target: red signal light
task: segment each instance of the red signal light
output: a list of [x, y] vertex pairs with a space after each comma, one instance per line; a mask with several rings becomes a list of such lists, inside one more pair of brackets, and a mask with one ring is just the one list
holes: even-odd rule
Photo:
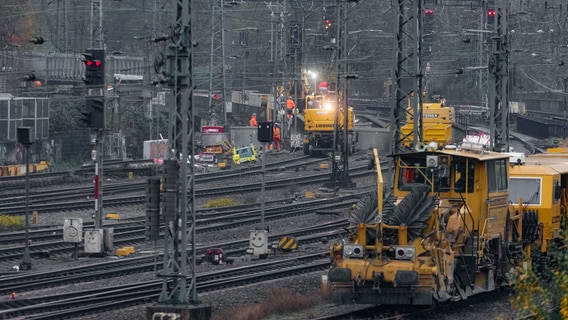
[[216, 254], [218, 255], [222, 253], [221, 252], [220, 250], [216, 250]]
[[212, 251], [210, 248], [207, 252], [208, 256], [209, 255], [213, 252]]
[[85, 62], [86, 66], [91, 67], [95, 66], [96, 67], [100, 67], [102, 64], [100, 60], [86, 60]]
[[488, 10], [487, 15], [490, 17], [495, 17], [496, 13], [495, 10]]
[[431, 9], [425, 9], [424, 12], [426, 15], [431, 15], [433, 14], [433, 10]]

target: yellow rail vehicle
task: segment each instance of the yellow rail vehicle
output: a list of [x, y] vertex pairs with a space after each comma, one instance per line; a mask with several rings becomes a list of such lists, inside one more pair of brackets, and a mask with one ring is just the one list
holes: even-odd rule
[[[306, 107], [304, 111], [304, 130], [305, 134], [303, 143], [305, 156], [333, 150], [335, 121], [337, 106], [337, 98], [336, 94], [330, 93], [321, 95], [310, 95], [306, 96]], [[353, 130], [354, 122], [354, 114], [352, 109], [348, 107], [347, 114], [347, 122], [348, 136], [345, 138], [349, 139], [351, 148], [350, 152], [354, 152], [354, 134]], [[337, 144], [341, 145], [345, 139], [344, 134], [345, 113], [343, 108], [339, 108], [339, 112], [337, 116], [338, 130], [338, 139]]]
[[534, 230], [530, 235], [534, 240], [534, 247], [543, 253], [547, 252], [550, 246], [561, 241], [562, 232], [568, 230], [568, 151], [564, 148], [547, 149], [547, 153], [526, 156], [525, 165], [516, 165], [511, 168], [510, 186], [511, 200], [517, 210], [522, 209], [525, 213], [523, 222], [524, 230]]
[[337, 304], [414, 305], [429, 305], [436, 301], [442, 302], [462, 300], [479, 293], [492, 291], [508, 284], [514, 274], [525, 271], [524, 266], [531, 265], [523, 258], [529, 255], [530, 247], [523, 242], [523, 212], [516, 211], [510, 206], [508, 189], [509, 173], [508, 155], [485, 151], [478, 153], [462, 149], [456, 150], [448, 149], [395, 155], [395, 175], [392, 194], [383, 197], [382, 184], [378, 156], [375, 151], [379, 185], [377, 192], [359, 202], [350, 217], [349, 237], [330, 246], [330, 252], [333, 265], [328, 274], [328, 283], [332, 290], [332, 296]]
[[511, 202], [517, 211], [521, 210], [524, 212], [523, 229], [525, 233], [524, 238], [534, 244], [534, 249], [541, 252], [547, 252], [549, 247], [561, 239], [561, 230], [566, 228], [561, 223], [566, 220], [566, 185], [568, 178], [568, 163], [544, 164], [534, 164], [529, 163], [524, 165], [516, 165], [511, 168], [510, 186]]
[[[450, 106], [446, 106], [444, 101], [440, 102], [432, 103], [422, 103], [423, 131], [423, 140], [425, 143], [436, 142], [441, 147], [452, 144], [452, 139], [453, 131], [452, 126], [455, 120], [454, 112], [454, 108]], [[412, 114], [408, 113], [405, 125], [401, 127], [402, 137], [401, 137], [403, 145], [409, 148], [412, 146], [414, 137], [414, 126]]]

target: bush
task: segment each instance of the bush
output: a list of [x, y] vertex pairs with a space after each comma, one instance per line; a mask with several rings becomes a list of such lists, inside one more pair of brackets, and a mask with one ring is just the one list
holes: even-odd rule
[[[520, 316], [532, 315], [533, 319], [544, 320], [568, 319], [568, 253], [563, 246], [550, 248], [547, 256], [543, 255], [533, 260], [533, 268], [528, 272], [524, 278], [519, 279], [515, 285], [515, 289], [516, 295], [512, 297], [511, 305], [516, 309]], [[564, 237], [564, 244], [568, 239], [567, 235]]]
[[223, 207], [234, 206], [239, 204], [234, 200], [231, 198], [222, 198], [220, 199], [216, 199], [208, 201], [205, 205], [205, 207], [210, 208]]
[[19, 228], [24, 227], [25, 223], [25, 220], [23, 216], [16, 216], [0, 215], [0, 228], [3, 229], [8, 229]]
[[273, 314], [282, 314], [298, 312], [312, 307], [318, 303], [318, 299], [314, 297], [298, 296], [286, 289], [278, 288], [274, 288], [269, 291], [266, 301], [261, 302], [253, 305], [235, 306], [219, 311], [213, 315], [212, 320], [222, 320], [226, 319], [239, 320], [261, 320]]

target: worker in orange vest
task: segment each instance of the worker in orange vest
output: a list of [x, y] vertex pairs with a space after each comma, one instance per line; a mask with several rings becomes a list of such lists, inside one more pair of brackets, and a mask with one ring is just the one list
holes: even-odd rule
[[252, 127], [258, 127], [258, 124], [256, 118], [256, 113], [253, 113], [249, 121], [249, 125]]
[[292, 117], [293, 111], [295, 107], [295, 102], [293, 101], [291, 96], [290, 96], [287, 101], [287, 117], [290, 118]]
[[281, 131], [278, 123], [275, 123], [273, 127], [273, 140], [277, 151], [279, 152], [281, 147], [281, 142], [280, 144], [281, 136]]

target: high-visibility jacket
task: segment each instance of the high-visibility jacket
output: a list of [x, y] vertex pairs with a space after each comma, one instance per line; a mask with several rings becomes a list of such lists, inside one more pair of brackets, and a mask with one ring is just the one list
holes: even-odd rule
[[293, 100], [292, 99], [288, 99], [287, 102], [287, 109], [290, 110], [295, 108], [295, 104]]
[[281, 135], [280, 134], [280, 128], [278, 127], [274, 127], [273, 130], [273, 139], [280, 139]]
[[249, 125], [252, 127], [258, 127], [258, 122], [257, 124], [256, 116], [251, 116], [250, 120], [249, 121]]

